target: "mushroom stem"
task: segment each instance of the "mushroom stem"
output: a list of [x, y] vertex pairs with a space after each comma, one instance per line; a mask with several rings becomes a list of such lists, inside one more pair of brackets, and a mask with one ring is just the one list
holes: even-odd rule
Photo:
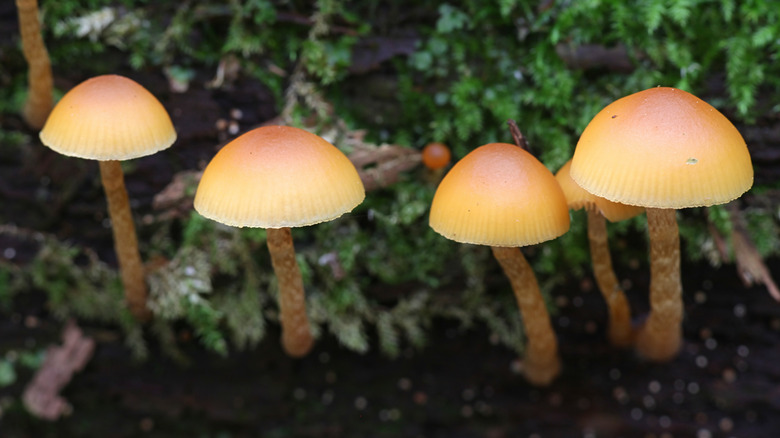
[[681, 348], [683, 307], [682, 303], [682, 290], [680, 274], [680, 250], [679, 233], [676, 218], [676, 211], [671, 209], [646, 208], [650, 241], [650, 315], [638, 334], [637, 341], [637, 349], [640, 355], [652, 361], [663, 362], [672, 359]]
[[628, 347], [633, 341], [634, 334], [631, 325], [629, 304], [624, 293], [620, 288], [613, 267], [609, 251], [606, 221], [603, 215], [596, 208], [588, 208], [588, 233], [591, 257], [595, 279], [607, 304], [609, 316], [609, 323], [608, 336], [612, 344], [619, 347]]
[[23, 53], [29, 67], [28, 84], [28, 94], [23, 111], [23, 116], [26, 123], [35, 129], [42, 129], [53, 106], [53, 83], [50, 59], [43, 40], [40, 25], [37, 0], [16, 0]]
[[524, 374], [530, 383], [539, 386], [544, 386], [550, 383], [558, 374], [560, 370], [560, 363], [557, 350], [557, 341], [545, 303], [540, 292], [536, 278], [530, 266], [518, 247], [491, 247], [493, 254], [511, 283], [521, 314], [527, 338], [527, 344], [525, 354]]
[[295, 257], [295, 251], [290, 228], [271, 228], [267, 229], [267, 244], [271, 257], [274, 270], [278, 280], [279, 292], [280, 323], [282, 328], [282, 344], [287, 354], [293, 357], [303, 357], [309, 352], [313, 344], [313, 340], [307, 314], [303, 283], [300, 270]]
[[115, 250], [117, 255], [121, 278], [125, 292], [125, 299], [131, 313], [140, 321], [147, 321], [152, 315], [146, 306], [147, 294], [144, 267], [140, 257], [137, 238], [133, 220], [130, 209], [128, 195], [125, 187], [123, 172], [119, 161], [110, 161], [99, 161], [102, 183], [108, 203], [108, 207], [113, 233]]

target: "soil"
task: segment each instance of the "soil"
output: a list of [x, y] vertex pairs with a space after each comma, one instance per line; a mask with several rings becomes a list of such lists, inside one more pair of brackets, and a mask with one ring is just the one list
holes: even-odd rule
[[[560, 310], [554, 319], [564, 365], [562, 375], [548, 388], [534, 388], [523, 380], [515, 353], [492, 344], [483, 328], [466, 330], [441, 320], [430, 329], [428, 346], [420, 351], [409, 349], [393, 360], [373, 350], [364, 356], [345, 350], [331, 337], [319, 340], [310, 356], [296, 361], [285, 356], [278, 345], [278, 333], [270, 333], [256, 350], [223, 358], [203, 351], [192, 342], [181, 342], [192, 363], [184, 368], [152, 350], [151, 360], [136, 364], [113, 328], [80, 320], [85, 332], [99, 341], [93, 358], [61, 393], [72, 404], [72, 414], [54, 423], [34, 418], [15, 403], [0, 413], [0, 436], [5, 437], [292, 437], [659, 437], [780, 437], [780, 306], [760, 287], [745, 288], [732, 265], [715, 268], [703, 263], [683, 266], [685, 297], [684, 345], [679, 356], [667, 364], [652, 364], [641, 360], [631, 351], [615, 349], [605, 341], [605, 307], [590, 277], [570, 280], [553, 291]], [[1, 120], [3, 130], [25, 132], [31, 140], [19, 157], [0, 151], [0, 201], [2, 216], [25, 228], [46, 232], [95, 250], [102, 259], [115, 264], [109, 229], [97, 225], [105, 216], [105, 203], [97, 177], [97, 165], [56, 155], [40, 144], [17, 116], [5, 114]], [[213, 91], [203, 87], [209, 72], [202, 72], [189, 92], [172, 94], [159, 72], [127, 72], [161, 99], [174, 120], [179, 136], [178, 145], [163, 153], [137, 160], [126, 181], [135, 209], [150, 212], [152, 197], [163, 189], [177, 171], [201, 168], [225, 139], [231, 122], [242, 132], [277, 115], [271, 93], [255, 81], [241, 78], [227, 87]], [[17, 296], [13, 309], [0, 312], [0, 355], [13, 348], [42, 346], [57, 342], [63, 324], [49, 315], [41, 290]], [[767, 140], [760, 144], [760, 158], [767, 164], [763, 179], [775, 178], [778, 123], [747, 133]], [[632, 285], [629, 298], [640, 316], [646, 309], [647, 267], [645, 263], [624, 273]], [[35, 255], [35, 246], [0, 235], [0, 250], [13, 249], [15, 264], [24, 265]], [[0, 390], [0, 402], [5, 396], [17, 399], [31, 375], [22, 371], [15, 384]], [[74, 75], [55, 80], [59, 89], [68, 89], [83, 79]], [[780, 260], [769, 260], [769, 270], [780, 274]], [[7, 25], [0, 34], [3, 40], [14, 32]], [[8, 8], [0, 5], [0, 15], [7, 18]]]

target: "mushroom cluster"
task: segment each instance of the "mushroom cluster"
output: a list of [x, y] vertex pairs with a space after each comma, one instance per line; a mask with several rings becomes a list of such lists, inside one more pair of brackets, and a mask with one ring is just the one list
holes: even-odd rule
[[709, 104], [689, 93], [675, 88], [657, 87], [626, 96], [607, 106], [594, 117], [583, 132], [576, 147], [571, 166], [571, 176], [576, 183], [588, 192], [611, 201], [646, 208], [650, 243], [650, 314], [637, 336], [637, 349], [642, 356], [652, 361], [667, 361], [674, 357], [681, 347], [683, 310], [680, 271], [680, 244], [675, 209], [723, 204], [737, 198], [752, 186], [753, 170], [748, 149], [740, 133], [726, 117]]
[[[635, 345], [640, 354], [651, 361], [667, 361], [676, 355], [682, 343], [682, 290], [680, 274], [680, 246], [675, 209], [728, 203], [752, 187], [753, 168], [746, 144], [736, 128], [716, 109], [688, 92], [660, 86], [621, 98], [599, 112], [582, 133], [572, 159], [555, 176], [523, 147], [495, 142], [476, 148], [451, 167], [438, 186], [430, 208], [429, 225], [434, 231], [455, 242], [489, 246], [513, 288], [527, 337], [523, 371], [527, 379], [534, 385], [548, 385], [561, 369], [556, 337], [534, 273], [519, 248], [555, 239], [570, 229], [569, 209], [586, 209], [594, 275], [609, 309], [609, 339], [615, 346]], [[312, 349], [313, 337], [307, 314], [304, 287], [290, 229], [333, 220], [361, 204], [366, 192], [354, 163], [328, 141], [305, 130], [286, 126], [266, 126], [248, 131], [223, 147], [205, 168], [194, 199], [194, 209], [206, 218], [234, 227], [266, 228], [267, 244], [278, 283], [283, 348], [292, 357], [302, 357]], [[146, 305], [147, 286], [120, 161], [140, 157], [168, 148], [177, 139], [171, 120], [161, 103], [139, 84], [122, 76], [106, 75], [89, 79], [69, 91], [53, 109], [39, 135], [43, 144], [64, 155], [98, 160], [111, 220], [116, 251], [128, 308], [142, 322], [151, 316]], [[630, 307], [613, 271], [607, 240], [606, 223], [632, 218], [646, 210], [650, 240], [650, 315], [636, 334], [632, 327]], [[444, 144], [432, 143], [422, 153], [423, 164], [435, 172], [448, 167], [451, 152]], [[514, 134], [519, 146], [524, 140], [515, 126]]]

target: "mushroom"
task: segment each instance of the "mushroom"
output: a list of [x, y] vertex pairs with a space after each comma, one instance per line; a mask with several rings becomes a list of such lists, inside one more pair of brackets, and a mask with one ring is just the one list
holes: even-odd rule
[[552, 328], [549, 315], [532, 270], [518, 247], [540, 243], [560, 236], [570, 228], [569, 216], [565, 197], [559, 185], [550, 171], [529, 153], [519, 147], [504, 143], [490, 143], [475, 149], [454, 165], [440, 183], [432, 201], [429, 223], [434, 230], [445, 237], [458, 242], [491, 246], [493, 254], [502, 267], [512, 286], [522, 317], [527, 339], [524, 368], [525, 377], [534, 385], [547, 385], [558, 375], [560, 368], [556, 338]]
[[105, 75], [86, 80], [69, 91], [53, 109], [40, 134], [40, 138], [43, 144], [63, 155], [99, 160], [100, 173], [108, 204], [115, 246], [127, 303], [132, 314], [141, 321], [147, 320], [151, 314], [146, 306], [147, 290], [143, 265], [141, 260], [122, 169], [119, 161], [146, 156], [167, 148], [176, 140], [176, 134], [169, 116], [158, 100], [142, 86], [130, 79], [115, 75]]
[[436, 171], [441, 169], [449, 164], [451, 157], [451, 153], [449, 148], [444, 143], [434, 142], [426, 145], [422, 151], [422, 162], [429, 170]]
[[619, 99], [606, 107], [594, 117], [581, 135], [572, 160], [571, 177], [583, 188], [589, 192], [612, 201], [646, 208], [650, 241], [650, 314], [637, 336], [636, 345], [641, 356], [653, 361], [669, 361], [681, 348], [683, 310], [680, 265], [679, 234], [676, 219], [676, 209], [714, 205], [728, 202], [739, 197], [753, 185], [753, 170], [747, 146], [736, 128], [715, 108], [693, 95], [679, 89], [659, 87], [639, 92]]
[[589, 244], [594, 274], [598, 286], [607, 304], [609, 317], [608, 330], [608, 338], [613, 345], [620, 347], [627, 347], [633, 343], [634, 333], [631, 324], [630, 306], [623, 291], [621, 290], [614, 271], [609, 251], [606, 221], [615, 222], [628, 219], [642, 213], [644, 208], [616, 203], [595, 196], [581, 188], [570, 176], [571, 159], [562, 166], [555, 175], [565, 195], [570, 209], [575, 210], [585, 209], [587, 213]]
[[50, 59], [44, 43], [40, 27], [39, 10], [37, 0], [16, 0], [23, 53], [29, 67], [28, 82], [28, 94], [23, 111], [23, 116], [26, 123], [35, 129], [41, 129], [44, 125], [53, 105], [53, 83]]
[[313, 341], [306, 310], [302, 278], [296, 259], [290, 227], [300, 227], [332, 220], [350, 211], [362, 202], [365, 196], [364, 187], [354, 166], [342, 152], [321, 137], [298, 128], [285, 126], [264, 126], [245, 133], [224, 146], [206, 167], [197, 189], [194, 201], [194, 209], [205, 217], [224, 224], [237, 227], [258, 227], [267, 229], [267, 243], [279, 285], [279, 301], [283, 348], [291, 357], [303, 357], [312, 347]]

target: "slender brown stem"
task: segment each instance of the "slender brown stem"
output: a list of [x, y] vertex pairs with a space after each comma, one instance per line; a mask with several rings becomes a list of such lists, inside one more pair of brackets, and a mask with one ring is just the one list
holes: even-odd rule
[[23, 111], [23, 116], [27, 124], [36, 129], [42, 129], [53, 106], [53, 83], [50, 59], [41, 33], [37, 0], [16, 0], [23, 53], [29, 67], [28, 86], [28, 96]]
[[613, 267], [609, 251], [606, 221], [603, 215], [595, 209], [588, 209], [588, 233], [594, 276], [608, 307], [609, 321], [608, 337], [612, 344], [619, 347], [626, 347], [632, 344], [634, 335], [631, 325], [629, 304], [624, 293], [619, 286]]
[[144, 267], [140, 257], [137, 238], [134, 224], [130, 209], [128, 195], [125, 187], [123, 172], [119, 161], [99, 161], [102, 181], [108, 204], [109, 214], [112, 226], [115, 250], [117, 255], [121, 277], [125, 292], [125, 298], [130, 311], [139, 321], [146, 321], [152, 315], [146, 305], [147, 295], [147, 290]]
[[531, 268], [519, 248], [499, 247], [492, 247], [493, 254], [511, 283], [521, 314], [527, 338], [527, 343], [524, 364], [524, 372], [527, 379], [534, 385], [543, 386], [549, 384], [558, 374], [560, 370], [560, 362], [557, 349], [557, 341], [545, 303], [540, 292], [536, 278]]
[[676, 211], [672, 209], [659, 209], [647, 208], [647, 215], [650, 240], [650, 263], [651, 267], [650, 300], [650, 314], [645, 324], [639, 332], [637, 339], [637, 348], [640, 355], [652, 361], [661, 362], [671, 360], [678, 352], [681, 346], [683, 309], [682, 302], [682, 290], [680, 274], [680, 249], [679, 234], [676, 218]]
[[287, 354], [293, 357], [303, 357], [312, 349], [313, 340], [307, 314], [304, 290], [300, 269], [297, 263], [290, 228], [267, 229], [267, 243], [279, 286], [279, 295], [280, 321], [282, 328], [282, 344]]

